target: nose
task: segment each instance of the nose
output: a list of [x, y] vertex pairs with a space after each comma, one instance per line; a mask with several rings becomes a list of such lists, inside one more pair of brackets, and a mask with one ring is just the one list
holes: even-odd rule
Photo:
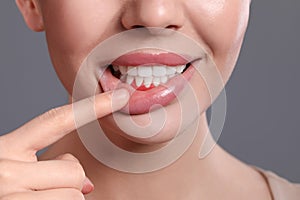
[[176, 29], [180, 29], [183, 25], [184, 21], [184, 17], [182, 9], [179, 4], [179, 0], [129, 0], [126, 5], [124, 11], [122, 15], [122, 24], [126, 29], [130, 29], [144, 27], [167, 28]]

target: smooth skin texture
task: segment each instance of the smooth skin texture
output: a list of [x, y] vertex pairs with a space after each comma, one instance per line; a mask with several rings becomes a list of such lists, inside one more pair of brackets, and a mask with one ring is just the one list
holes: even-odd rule
[[[241, 47], [248, 20], [249, 6], [249, 1], [245, 0], [175, 0], [157, 0], [153, 1], [141, 0], [137, 1], [129, 0], [117, 0], [109, 1], [91, 0], [85, 1], [77, 0], [73, 1], [50, 0], [32, 1], [36, 3], [37, 9], [30, 12], [25, 9], [22, 12], [27, 23], [33, 30], [38, 31], [45, 30], [49, 51], [53, 64], [58, 76], [71, 96], [75, 79], [80, 66], [83, 61], [90, 51], [100, 42], [118, 33], [137, 27], [149, 27], [170, 28], [186, 35], [192, 38], [204, 47], [207, 53], [214, 61], [218, 67], [223, 78], [223, 82], [227, 82], [237, 58]], [[179, 124], [180, 117], [174, 117], [178, 111], [178, 102], [165, 107], [167, 112], [168, 117], [164, 129], [155, 137], [144, 140], [134, 140], [135, 143], [156, 144], [168, 141], [176, 135], [177, 129], [173, 124]], [[211, 103], [210, 95], [200, 74], [197, 74], [192, 78], [191, 83], [197, 96], [201, 111], [203, 112], [208, 108]], [[109, 130], [109, 137], [125, 136], [115, 124], [112, 116], [107, 116], [99, 121], [105, 130]], [[148, 115], [134, 116], [134, 120], [146, 125], [148, 121]], [[133, 140], [127, 137], [128, 140], [123, 140], [123, 137], [114, 138], [114, 143], [127, 143]], [[135, 145], [131, 143], [125, 146]]]
[[[52, 160], [42, 161], [38, 161], [36, 154], [37, 151], [57, 141], [77, 128], [74, 122], [73, 105], [69, 104], [61, 107], [55, 108], [34, 119], [12, 132], [4, 136], [0, 137], [0, 181], [1, 185], [0, 192], [0, 199], [84, 199], [83, 195], [92, 191], [94, 187], [90, 180], [86, 176], [83, 168], [79, 161], [72, 154], [63, 154]], [[112, 92], [99, 94], [92, 99], [81, 100], [82, 104], [79, 110], [83, 110], [92, 103], [94, 103], [95, 111], [100, 118], [113, 112], [111, 104]], [[121, 109], [127, 102], [129, 98], [129, 94], [126, 90], [122, 89], [118, 96], [116, 92], [113, 97], [118, 103], [113, 109]], [[88, 124], [90, 121], [86, 121]]]
[[[30, 122], [23, 127], [1, 138], [0, 168], [6, 170], [0, 170], [0, 185], [7, 186], [0, 193], [0, 199], [109, 199], [140, 199], [197, 200], [201, 199], [212, 200], [254, 200], [270, 200], [271, 196], [267, 183], [257, 171], [236, 159], [217, 145], [205, 159], [198, 160], [199, 148], [208, 129], [205, 112], [211, 103], [209, 94], [201, 77], [195, 74], [190, 81], [201, 106], [202, 114], [199, 118], [199, 128], [194, 142], [185, 154], [173, 164], [161, 170], [145, 174], [131, 174], [119, 172], [111, 169], [98, 162], [87, 151], [77, 136], [73, 122], [70, 105], [60, 109], [52, 111]], [[82, 61], [98, 43], [115, 34], [138, 27], [149, 27], [170, 28], [187, 35], [202, 45], [219, 68], [224, 82], [228, 80], [232, 72], [240, 50], [248, 22], [250, 0], [68, 0], [16, 0], [18, 6], [28, 27], [35, 31], [45, 31], [51, 58], [58, 76], [71, 96], [76, 74]], [[156, 145], [172, 139], [176, 130], [172, 129], [179, 118], [173, 113], [178, 102], [165, 107], [169, 117], [165, 127], [160, 134], [156, 137], [145, 140], [137, 140], [124, 136], [115, 124], [110, 114], [110, 99], [104, 94], [97, 99], [99, 110], [99, 120], [110, 139], [122, 148], [137, 152], [152, 150]], [[38, 162], [35, 153], [38, 149], [54, 143], [40, 159], [45, 161]], [[139, 121], [147, 120], [145, 115], [139, 115], [135, 118]], [[89, 177], [96, 188], [91, 192], [93, 186], [84, 176]], [[68, 170], [72, 170], [72, 177], [68, 177]], [[100, 106], [106, 111], [101, 112]], [[77, 158], [82, 165], [77, 164]], [[125, 96], [122, 102], [126, 103]]]

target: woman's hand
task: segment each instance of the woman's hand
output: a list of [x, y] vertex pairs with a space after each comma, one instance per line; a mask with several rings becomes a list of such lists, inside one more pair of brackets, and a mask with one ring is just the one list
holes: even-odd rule
[[[36, 154], [37, 151], [57, 141], [69, 133], [76, 129], [73, 111], [73, 105], [71, 104], [56, 108], [51, 110], [32, 120], [21, 127], [4, 136], [0, 137], [0, 200], [42, 200], [49, 200], [60, 199], [65, 200], [84, 199], [83, 194], [90, 193], [93, 189], [93, 185], [85, 175], [84, 169], [76, 158], [70, 154], [62, 155], [53, 160], [43, 161], [38, 161]], [[98, 118], [100, 118], [124, 107], [129, 99], [129, 94], [125, 89], [115, 91], [113, 95], [112, 92], [103, 93], [98, 95], [93, 98], [85, 99], [75, 103], [79, 112], [83, 113], [92, 103]], [[81, 126], [94, 120], [88, 118]], [[114, 99], [114, 108], [112, 108], [112, 96]]]

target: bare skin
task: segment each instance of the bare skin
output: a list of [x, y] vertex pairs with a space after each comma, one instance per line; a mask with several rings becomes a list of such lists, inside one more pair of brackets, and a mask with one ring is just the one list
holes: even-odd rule
[[[74, 122], [73, 108], [71, 104], [65, 106], [53, 109], [36, 118], [10, 133], [4, 136], [0, 137], [0, 166], [1, 170], [0, 174], [2, 186], [0, 192], [0, 199], [84, 199], [83, 195], [92, 191], [94, 186], [86, 176], [83, 167], [75, 157], [70, 154], [62, 154], [51, 160], [40, 162], [36, 156], [36, 152], [65, 136], [77, 128]], [[111, 93], [97, 95], [95, 102], [95, 107], [99, 118], [104, 116], [114, 111], [111, 107]], [[127, 102], [129, 96], [127, 90], [122, 90], [119, 100], [118, 109], [122, 108]], [[82, 100], [83, 103], [81, 109], [83, 109], [91, 103], [91, 100]]]
[[202, 117], [201, 124], [198, 135], [194, 142], [187, 152], [177, 161], [173, 164], [162, 170], [146, 174], [130, 174], [119, 172], [105, 166], [91, 156], [82, 144], [76, 133], [69, 135], [65, 138], [52, 146], [47, 153], [43, 155], [42, 159], [48, 159], [52, 157], [63, 153], [70, 152], [79, 159], [86, 170], [87, 174], [95, 185], [95, 189], [91, 194], [86, 195], [86, 199], [136, 199], [170, 199], [179, 200], [183, 199], [192, 200], [197, 200], [201, 199], [214, 200], [222, 199], [227, 200], [238, 199], [253, 200], [251, 199], [268, 200], [272, 199], [267, 183], [264, 179], [257, 171], [236, 159], [226, 152], [221, 147], [216, 146], [212, 152], [203, 160], [198, 159], [199, 148], [203, 139], [201, 136], [208, 129], [205, 118], [206, 117]]
[[[173, 164], [161, 170], [145, 174], [133, 174], [120, 172], [107, 167], [95, 159], [87, 151], [76, 134], [72, 106], [68, 105], [59, 109], [52, 110], [26, 124], [20, 128], [7, 135], [0, 137], [0, 185], [6, 185], [0, 188], [0, 199], [34, 199], [137, 199], [163, 199], [178, 200], [182, 199], [193, 200], [203, 199], [208, 200], [220, 200], [247, 199], [268, 200], [272, 199], [268, 186], [265, 180], [257, 171], [233, 157], [217, 145], [204, 160], [198, 158], [199, 149], [208, 130], [205, 111], [211, 103], [203, 82], [199, 76], [195, 75], [190, 82], [196, 93], [197, 99], [203, 112], [199, 118], [199, 127], [195, 141], [182, 157]], [[224, 82], [228, 80], [233, 69], [239, 53], [247, 26], [250, 2], [246, 0], [213, 0], [209, 1], [201, 0], [141, 0], [137, 1], [129, 0], [84, 0], [42, 0], [16, 0], [18, 6], [28, 27], [35, 31], [45, 31], [51, 58], [57, 74], [71, 96], [77, 71], [83, 60], [96, 44], [117, 33], [134, 28], [138, 26], [149, 27], [171, 28], [192, 38], [203, 45], [208, 54], [218, 66]], [[128, 93], [119, 94], [119, 104], [114, 111], [111, 107], [111, 92], [97, 95], [95, 105], [97, 116], [104, 127], [109, 138], [122, 148], [137, 152], [146, 151], [173, 138], [173, 125], [178, 119], [175, 115], [169, 114], [173, 111], [171, 106], [165, 106], [166, 110], [170, 117], [165, 129], [157, 137], [141, 141], [133, 140], [123, 136], [113, 122], [110, 113], [122, 108], [128, 101]], [[39, 159], [35, 156], [36, 151], [51, 144], [53, 144], [45, 154]], [[144, 116], [135, 116], [143, 122]]]

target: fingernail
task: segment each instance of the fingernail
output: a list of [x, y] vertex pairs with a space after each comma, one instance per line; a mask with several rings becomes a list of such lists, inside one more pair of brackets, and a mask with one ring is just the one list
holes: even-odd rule
[[83, 194], [87, 194], [93, 191], [94, 190], [94, 186], [90, 179], [87, 177], [86, 178], [84, 181], [83, 188], [82, 187], [82, 192]]
[[127, 90], [122, 88], [123, 89], [118, 89], [113, 91], [112, 97], [113, 109], [115, 111], [120, 109], [126, 105], [128, 101], [130, 96], [128, 91]]

